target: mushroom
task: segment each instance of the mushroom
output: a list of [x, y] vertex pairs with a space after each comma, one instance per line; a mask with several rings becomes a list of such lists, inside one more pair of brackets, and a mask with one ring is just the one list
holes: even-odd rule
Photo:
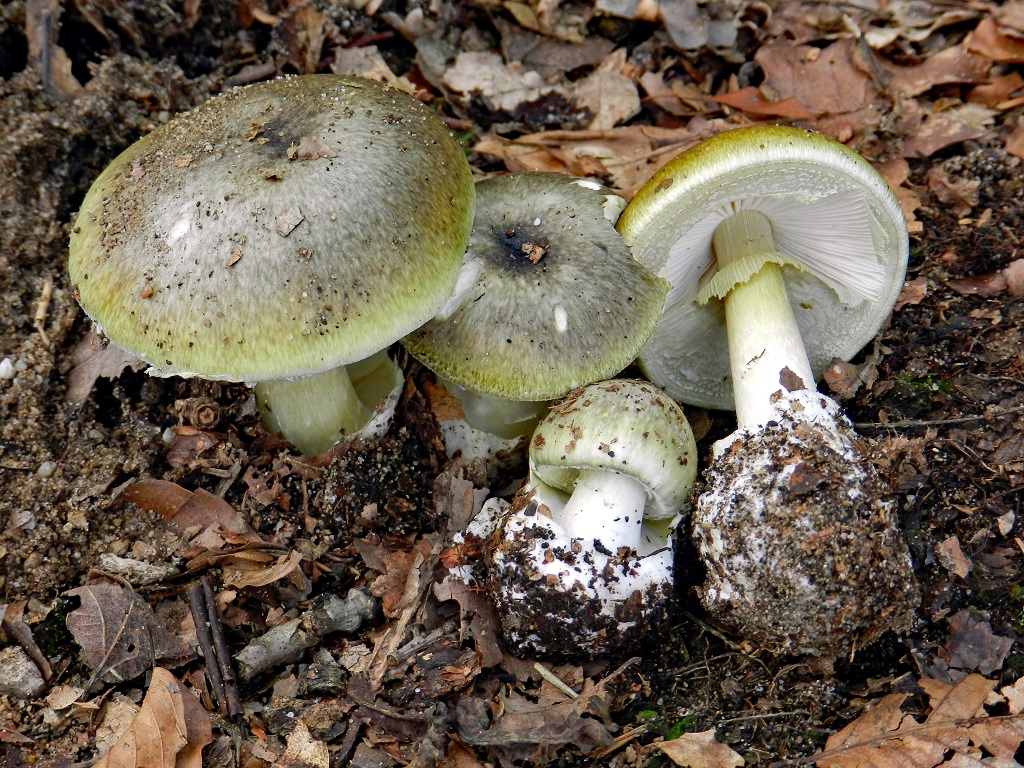
[[[471, 173], [462, 149], [431, 110], [403, 92], [363, 78], [313, 75], [284, 78], [231, 90], [145, 136], [115, 159], [88, 190], [71, 236], [69, 268], [81, 305], [109, 339], [150, 363], [149, 373], [255, 383], [258, 403], [270, 428], [280, 429], [303, 453], [318, 453], [364, 426], [376, 402], [361, 404], [344, 365], [369, 358], [432, 317], [454, 291], [471, 226], [475, 200]], [[394, 366], [384, 366], [385, 376], [393, 382]]]
[[669, 285], [636, 262], [613, 225], [626, 202], [598, 183], [554, 173], [503, 174], [477, 183], [477, 206], [472, 233], [458, 287], [438, 316], [401, 340], [412, 355], [452, 385], [472, 426], [505, 437], [529, 433], [549, 402], [579, 386], [615, 375], [635, 359], [655, 327]]
[[854, 430], [833, 401], [813, 389], [815, 380], [834, 357], [848, 359], [872, 338], [893, 308], [906, 268], [909, 241], [901, 209], [885, 182], [864, 159], [836, 141], [796, 128], [758, 126], [725, 132], [682, 153], [645, 183], [617, 224], [639, 260], [672, 282], [664, 316], [638, 361], [648, 377], [682, 401], [713, 408], [736, 407], [738, 430], [717, 444], [706, 491], [700, 496], [693, 517], [693, 536], [709, 571], [701, 596], [707, 610], [774, 652], [833, 657], [854, 651], [886, 630], [907, 628], [918, 598], [909, 552], [896, 527], [896, 513]]
[[488, 542], [489, 577], [506, 639], [511, 646], [554, 655], [594, 655], [616, 650], [648, 629], [651, 621], [664, 609], [672, 592], [671, 527], [678, 518], [696, 476], [696, 446], [690, 426], [677, 403], [648, 382], [611, 379], [575, 391], [552, 408], [534, 432], [530, 448], [530, 480], [516, 498]]

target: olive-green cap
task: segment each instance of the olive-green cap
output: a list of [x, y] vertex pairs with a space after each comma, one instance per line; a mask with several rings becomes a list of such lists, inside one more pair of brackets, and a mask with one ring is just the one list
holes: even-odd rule
[[312, 374], [370, 356], [431, 318], [454, 289], [471, 228], [475, 199], [471, 171], [461, 148], [432, 110], [404, 92], [358, 77], [308, 74], [233, 89], [148, 134], [114, 160], [86, 194], [71, 237], [69, 270], [83, 308], [111, 340], [150, 363], [157, 373], [253, 382]]
[[430, 369], [468, 389], [513, 400], [547, 400], [561, 397], [574, 388], [615, 375], [634, 360], [655, 327], [669, 285], [637, 262], [613, 226], [625, 202], [597, 182], [551, 173], [524, 173], [500, 175], [477, 184], [477, 211], [460, 286], [449, 309], [402, 340], [407, 349]]

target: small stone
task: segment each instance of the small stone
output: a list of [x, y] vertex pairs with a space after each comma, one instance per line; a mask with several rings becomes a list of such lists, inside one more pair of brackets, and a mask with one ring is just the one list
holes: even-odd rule
[[57, 463], [53, 461], [44, 461], [39, 466], [36, 471], [37, 476], [45, 479], [50, 478], [55, 474], [57, 467]]
[[0, 379], [9, 380], [13, 379], [16, 375], [15, 366], [13, 362], [10, 358], [6, 357], [0, 360]]
[[40, 694], [45, 686], [45, 682], [39, 670], [26, 653], [18, 646], [8, 646], [0, 650], [0, 694], [7, 695], [20, 699], [30, 699]]

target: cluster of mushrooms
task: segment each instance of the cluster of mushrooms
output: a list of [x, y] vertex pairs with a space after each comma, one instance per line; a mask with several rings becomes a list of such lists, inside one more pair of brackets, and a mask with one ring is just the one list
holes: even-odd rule
[[[708, 578], [699, 595], [710, 615], [772, 652], [833, 658], [861, 647], [888, 629], [906, 629], [918, 598], [911, 562], [886, 493], [850, 423], [814, 384], [834, 358], [849, 359], [878, 331], [896, 300], [906, 268], [908, 244], [902, 211], [884, 182], [866, 161], [837, 142], [791, 127], [753, 127], [730, 130], [683, 153], [663, 167], [629, 203], [596, 182], [555, 174], [506, 174], [475, 183], [463, 150], [431, 109], [401, 91], [356, 77], [308, 74], [233, 89], [143, 137], [112, 162], [85, 196], [71, 237], [69, 268], [81, 305], [108, 339], [148, 362], [151, 373], [250, 383], [265, 424], [309, 455], [326, 451], [337, 441], [382, 433], [403, 381], [387, 350], [398, 340], [462, 401], [467, 423], [445, 436], [454, 444], [495, 446], [529, 435], [529, 477], [512, 500], [490, 499], [464, 535], [486, 539], [486, 558], [473, 575], [492, 589], [508, 645], [544, 654], [592, 655], [616, 651], [651, 627], [673, 593], [673, 531], [686, 510]], [[702, 494], [691, 500], [698, 462], [694, 437], [678, 403], [737, 411], [738, 430], [715, 446]], [[613, 378], [636, 360], [647, 381]]]

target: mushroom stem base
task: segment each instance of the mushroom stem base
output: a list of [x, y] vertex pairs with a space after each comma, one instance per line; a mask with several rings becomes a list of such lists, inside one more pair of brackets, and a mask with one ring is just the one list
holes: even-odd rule
[[343, 436], [355, 433], [369, 422], [371, 414], [357, 394], [345, 366], [340, 366], [323, 373], [292, 380], [281, 380], [258, 383], [255, 388], [257, 403], [267, 430], [280, 432], [304, 454], [313, 455], [326, 451]]

